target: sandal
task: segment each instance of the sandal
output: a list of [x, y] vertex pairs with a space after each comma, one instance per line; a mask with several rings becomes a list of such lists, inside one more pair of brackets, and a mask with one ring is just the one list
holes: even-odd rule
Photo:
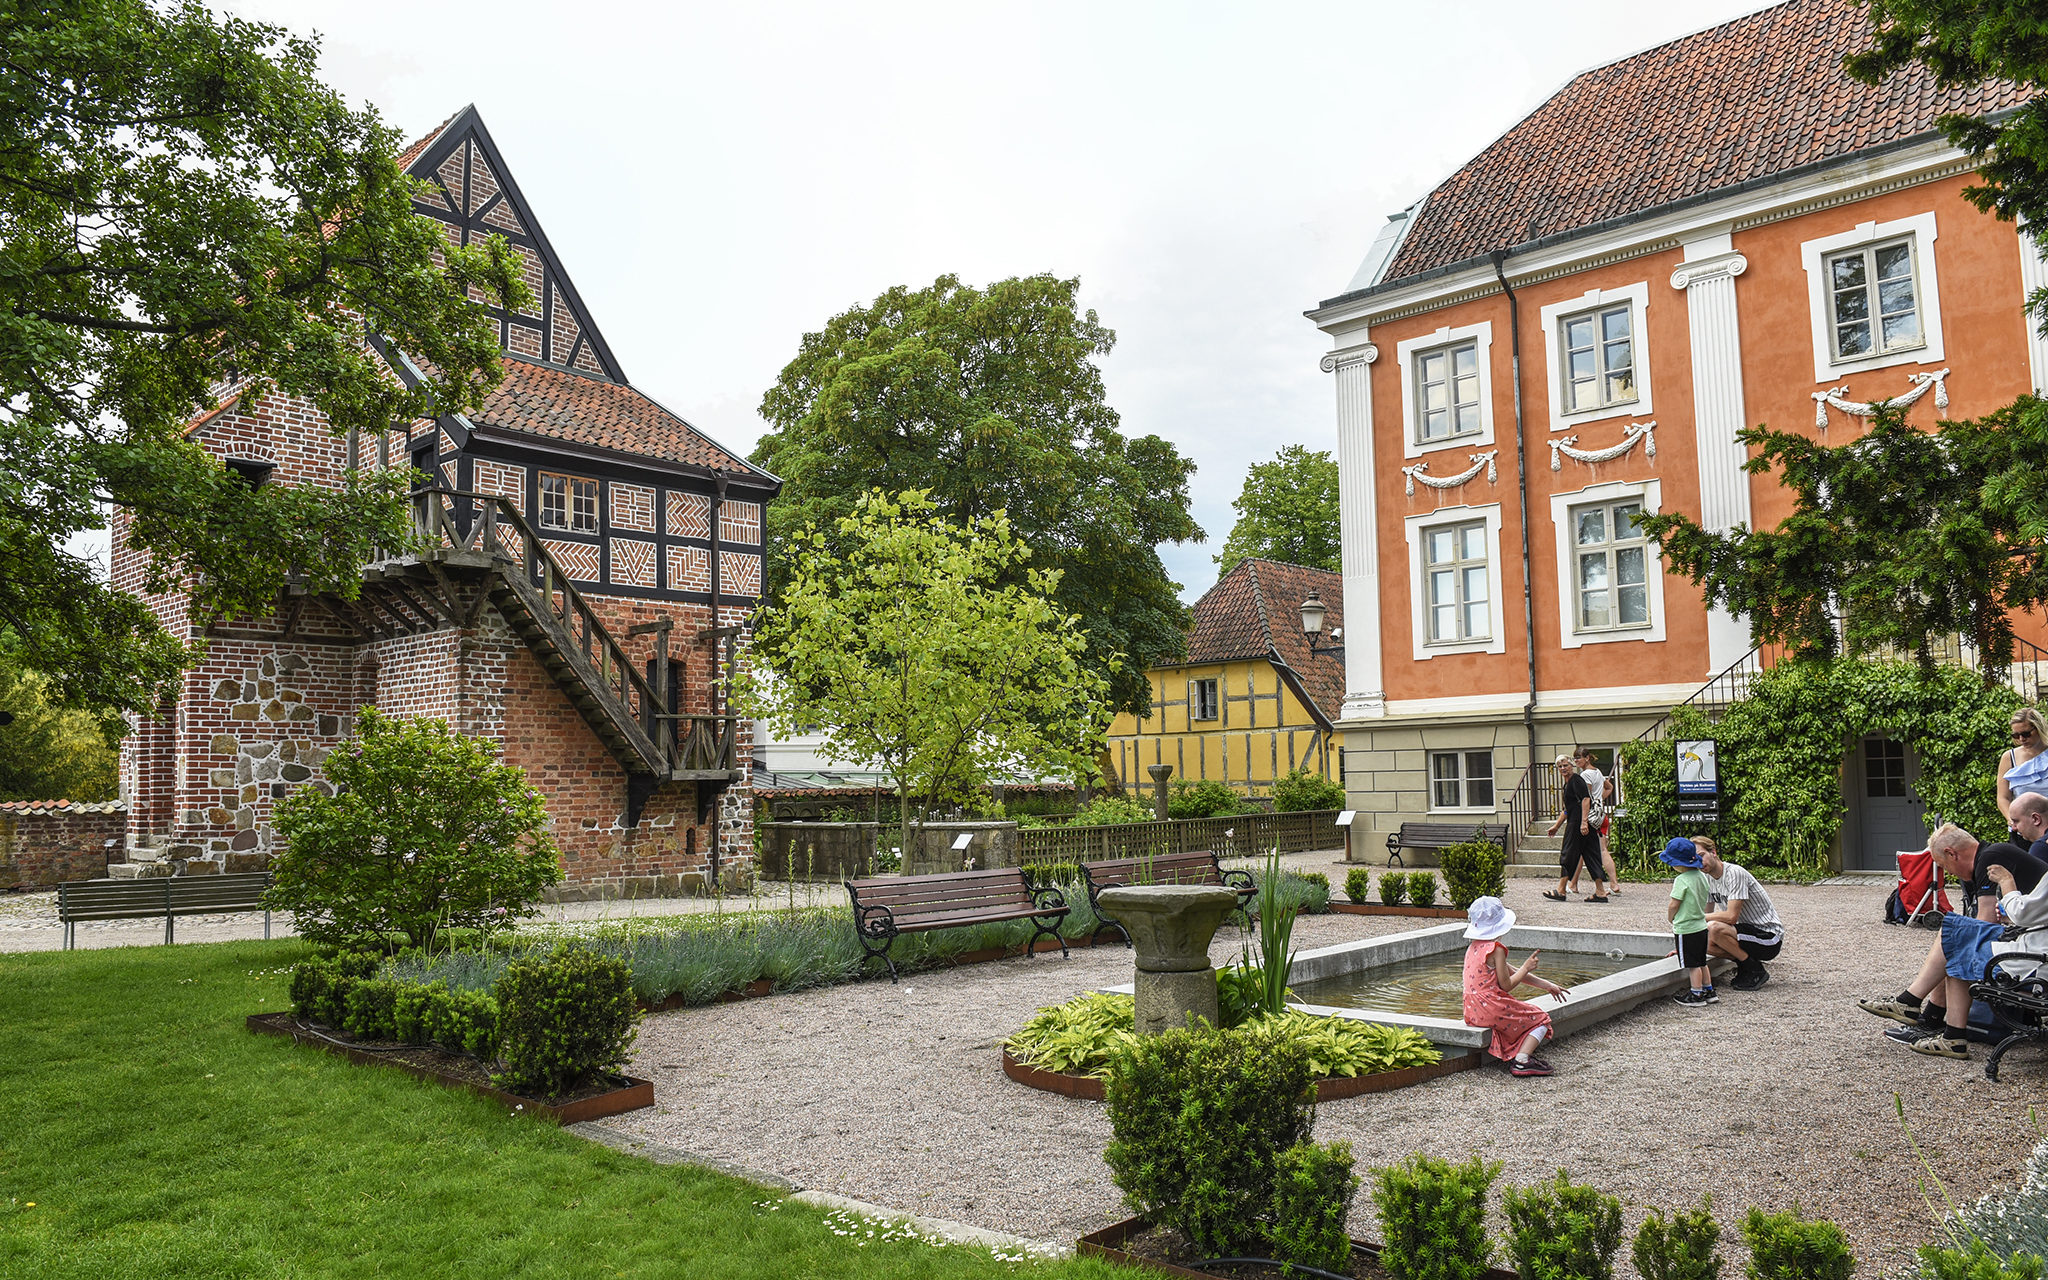
[[1568, 895], [1552, 891], [1545, 891], [1542, 895], [1543, 898], [1555, 901], [1564, 902], [1569, 900]]
[[1607, 903], [1610, 899], [1605, 895], [1596, 894], [1587, 897], [1582, 901], [1593, 903]]

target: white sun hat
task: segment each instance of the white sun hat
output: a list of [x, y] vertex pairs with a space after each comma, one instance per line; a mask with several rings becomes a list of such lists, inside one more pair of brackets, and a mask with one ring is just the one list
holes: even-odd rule
[[1507, 934], [1515, 925], [1516, 917], [1513, 911], [1505, 907], [1499, 897], [1483, 896], [1473, 901], [1468, 910], [1469, 924], [1463, 935], [1468, 940], [1495, 940]]

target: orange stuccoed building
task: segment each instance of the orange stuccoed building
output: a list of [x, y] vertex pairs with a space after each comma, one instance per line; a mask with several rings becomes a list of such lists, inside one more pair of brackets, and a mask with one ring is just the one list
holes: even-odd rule
[[[1361, 827], [1393, 832], [1404, 821], [1507, 821], [1516, 791], [1548, 786], [1547, 761], [1574, 741], [1608, 754], [1752, 651], [1746, 620], [1708, 609], [1691, 581], [1667, 574], [1629, 519], [1637, 511], [1682, 511], [1712, 529], [1776, 526], [1792, 505], [1772, 475], [1746, 475], [1737, 430], [1760, 422], [1839, 444], [1859, 437], [1872, 401], [1911, 401], [1914, 422], [1980, 415], [2048, 385], [2048, 351], [2024, 307], [2048, 274], [2031, 238], [1964, 201], [1973, 166], [1935, 127], [1944, 113], [2000, 113], [2024, 99], [2013, 85], [1944, 89], [1915, 69], [1872, 87], [1846, 77], [1840, 58], [1867, 40], [1861, 9], [1831, 0], [1793, 0], [1581, 74], [1414, 205], [1389, 219], [1348, 287], [1307, 314], [1332, 340], [1321, 366], [1336, 382], [1347, 638], [1342, 730], [1347, 788]], [[1846, 728], [1844, 863], [1884, 866], [1919, 820], [1906, 789], [1871, 772], [1911, 772], [1910, 751]]]

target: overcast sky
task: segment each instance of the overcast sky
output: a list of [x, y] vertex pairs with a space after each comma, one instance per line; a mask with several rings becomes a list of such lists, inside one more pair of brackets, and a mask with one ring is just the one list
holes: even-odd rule
[[1751, 3], [1241, 4], [699, 4], [249, 0], [234, 11], [323, 36], [325, 78], [353, 100], [374, 103], [410, 140], [473, 101], [630, 379], [734, 450], [748, 452], [761, 430], [758, 403], [807, 330], [894, 284], [921, 285], [948, 271], [973, 284], [1042, 270], [1082, 279], [1084, 299], [1119, 336], [1104, 372], [1127, 434], [1160, 433], [1197, 462], [1193, 509], [1210, 542], [1162, 550], [1189, 600], [1208, 587], [1246, 467], [1292, 442], [1334, 450], [1333, 387], [1315, 365], [1327, 342], [1300, 313], [1343, 289], [1385, 216], [1413, 201], [1579, 71], [1761, 6]]

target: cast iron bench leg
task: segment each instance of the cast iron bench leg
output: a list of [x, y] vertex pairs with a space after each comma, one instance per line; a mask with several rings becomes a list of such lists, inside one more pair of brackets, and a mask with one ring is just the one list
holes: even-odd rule
[[1043, 918], [1033, 917], [1034, 932], [1025, 952], [1027, 958], [1036, 954], [1036, 944], [1041, 935], [1048, 935], [1058, 942], [1063, 958], [1070, 958], [1066, 941], [1059, 931], [1058, 924], [1061, 917], [1054, 917], [1049, 927]]

